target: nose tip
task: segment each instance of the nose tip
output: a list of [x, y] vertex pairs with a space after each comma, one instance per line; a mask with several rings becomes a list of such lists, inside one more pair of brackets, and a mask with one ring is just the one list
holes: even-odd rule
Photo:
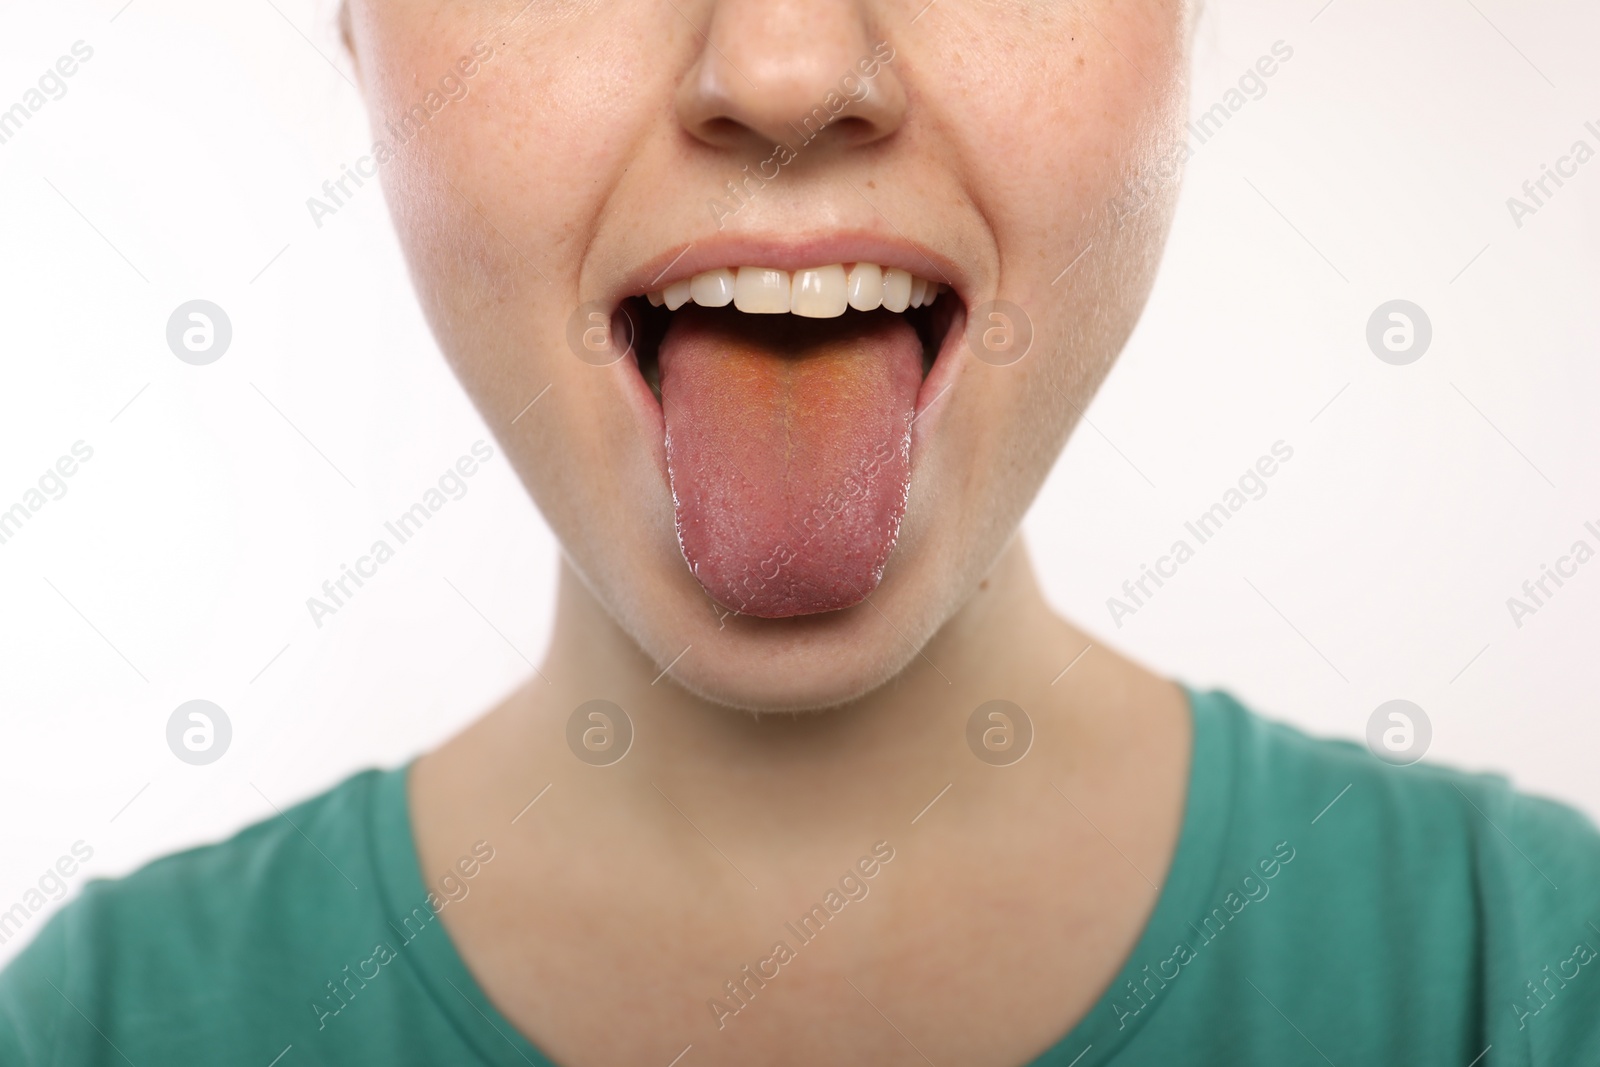
[[907, 106], [905, 90], [890, 65], [895, 53], [886, 41], [874, 39], [854, 0], [773, 3], [769, 0], [723, 0], [715, 5], [709, 27], [703, 32], [701, 53], [679, 84], [675, 102], [680, 123], [691, 136], [713, 147], [730, 148], [756, 144], [808, 142], [826, 131], [828, 141], [839, 146], [861, 146], [887, 138], [903, 124]]

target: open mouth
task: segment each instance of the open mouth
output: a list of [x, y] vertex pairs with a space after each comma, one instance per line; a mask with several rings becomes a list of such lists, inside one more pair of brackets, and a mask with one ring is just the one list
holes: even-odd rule
[[619, 312], [631, 319], [638, 370], [662, 407], [667, 462], [680, 548], [693, 574], [713, 600], [732, 611], [770, 619], [838, 610], [861, 602], [876, 588], [898, 536], [910, 486], [912, 431], [920, 392], [965, 311], [951, 288], [901, 269], [863, 262], [825, 265], [791, 271], [749, 266], [712, 268], [625, 300]]

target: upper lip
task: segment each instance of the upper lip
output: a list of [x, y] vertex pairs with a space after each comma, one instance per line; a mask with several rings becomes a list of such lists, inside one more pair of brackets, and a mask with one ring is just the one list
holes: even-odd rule
[[728, 237], [718, 235], [696, 239], [656, 254], [629, 274], [612, 302], [654, 291], [709, 270], [747, 266], [790, 271], [835, 264], [872, 263], [884, 267], [895, 267], [930, 281], [943, 282], [964, 298], [969, 280], [954, 261], [929, 247], [903, 238], [863, 232], [844, 232], [795, 238], [776, 235]]

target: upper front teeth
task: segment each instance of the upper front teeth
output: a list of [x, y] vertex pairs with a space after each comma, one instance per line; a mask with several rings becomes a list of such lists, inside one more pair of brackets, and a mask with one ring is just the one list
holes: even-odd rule
[[816, 318], [839, 317], [849, 308], [866, 311], [882, 306], [895, 313], [929, 304], [948, 286], [920, 278], [898, 268], [883, 268], [870, 262], [850, 265], [834, 264], [792, 272], [758, 267], [718, 268], [646, 294], [650, 304], [675, 310], [690, 301], [703, 306], [720, 307], [730, 303], [744, 313], [789, 313]]

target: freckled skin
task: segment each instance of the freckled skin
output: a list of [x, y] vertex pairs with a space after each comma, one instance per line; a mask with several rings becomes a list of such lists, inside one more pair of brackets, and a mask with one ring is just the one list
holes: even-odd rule
[[[377, 133], [479, 40], [495, 50], [468, 86], [381, 174], [420, 297], [447, 357], [563, 545], [576, 578], [650, 656], [665, 664], [689, 642], [725, 651], [680, 664], [680, 683], [722, 703], [769, 710], [827, 706], [858, 698], [891, 679], [959, 608], [1006, 546], [1077, 419], [1131, 331], [1154, 275], [1175, 189], [1169, 184], [1139, 214], [1121, 222], [1109, 207], [1130, 172], [1161, 156], [1182, 127], [1188, 24], [1178, 0], [1107, 3], [942, 2], [912, 25], [921, 3], [795, 2], [579, 3], [574, 0], [351, 0], [351, 39]], [[681, 557], [667, 472], [620, 397], [629, 363], [598, 369], [573, 358], [565, 334], [574, 308], [646, 261], [708, 236], [811, 233], [826, 228], [915, 241], [942, 252], [968, 273], [967, 305], [1003, 298], [1027, 310], [1037, 338], [1028, 358], [1002, 371], [964, 355], [954, 388], [916, 428], [915, 473], [893, 563], [873, 599], [904, 635], [867, 609], [789, 620], [718, 619]], [[843, 124], [807, 148], [720, 230], [706, 206], [744, 166], [767, 158], [789, 122], [806, 113], [882, 39], [896, 50], [876, 81], [894, 86], [902, 111]], [[511, 419], [548, 384], [537, 418]], [[1092, 245], [1065, 280], [1052, 284], [1068, 262]], [[695, 97], [709, 83], [720, 97]]]

